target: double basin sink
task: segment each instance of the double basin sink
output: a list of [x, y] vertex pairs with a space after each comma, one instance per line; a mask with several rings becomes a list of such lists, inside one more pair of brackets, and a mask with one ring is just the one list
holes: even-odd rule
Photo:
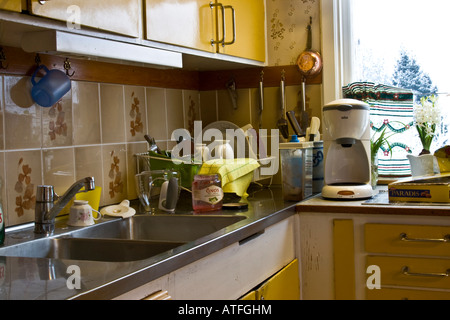
[[[0, 256], [60, 259], [99, 261], [108, 262], [127, 262], [147, 259], [185, 244], [211, 234], [246, 218], [239, 215], [231, 216], [161, 215], [137, 215], [127, 219], [111, 219], [89, 227], [81, 228], [74, 228], [60, 235], [21, 242], [0, 248]], [[34, 231], [22, 231], [16, 235], [7, 235], [13, 238], [27, 237], [23, 235]]]

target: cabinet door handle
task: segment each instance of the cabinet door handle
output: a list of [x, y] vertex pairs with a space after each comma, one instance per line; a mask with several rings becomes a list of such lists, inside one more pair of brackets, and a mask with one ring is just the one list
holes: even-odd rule
[[[222, 3], [216, 3], [210, 2], [210, 8], [212, 9], [215, 7], [219, 7], [221, 11], [222, 15], [222, 35], [223, 35], [222, 39], [216, 41], [216, 40], [212, 39], [211, 42], [212, 47], [216, 44], [220, 44], [224, 47], [227, 45], [231, 45], [235, 43], [236, 39], [236, 24], [235, 11], [234, 7], [233, 7], [229, 5], [224, 6]], [[232, 12], [233, 33], [233, 37], [231, 41], [227, 42], [226, 41], [226, 26], [225, 9], [230, 9]]]
[[448, 270], [444, 273], [413, 273], [408, 270], [410, 270], [408, 266], [404, 266], [402, 269], [402, 274], [407, 276], [420, 277], [434, 277], [438, 278], [449, 277], [450, 275], [450, 269]]
[[212, 9], [215, 7], [219, 7], [222, 13], [222, 22], [223, 38], [219, 40], [212, 39], [211, 41], [211, 45], [214, 46], [216, 44], [222, 44], [222, 46], [225, 42], [226, 32], [225, 11], [225, 9], [223, 5], [224, 4], [210, 2], [210, 8]]
[[442, 243], [449, 243], [450, 241], [450, 235], [445, 235], [444, 238], [440, 239], [424, 238], [409, 238], [407, 234], [405, 233], [401, 233], [400, 235], [400, 239], [401, 241], [410, 242], [423, 242]]
[[[236, 25], [235, 10], [233, 7], [228, 5], [229, 6], [224, 6], [224, 9], [230, 9], [232, 12], [232, 16], [233, 32], [233, 36], [232, 41], [226, 42], [225, 39], [226, 39], [225, 34], [225, 28], [224, 31], [224, 41], [222, 45], [222, 46], [231, 45], [235, 43], [236, 39]], [[226, 26], [223, 27], [226, 28]]]

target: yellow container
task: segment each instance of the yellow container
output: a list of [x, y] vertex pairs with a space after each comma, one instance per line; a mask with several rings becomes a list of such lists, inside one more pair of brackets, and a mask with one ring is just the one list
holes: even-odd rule
[[101, 196], [101, 192], [102, 188], [97, 186], [94, 190], [86, 192], [83, 192], [84, 188], [83, 188], [75, 195], [75, 199], [78, 200], [85, 200], [89, 202], [89, 204], [93, 209], [94, 210], [99, 211], [100, 200]]

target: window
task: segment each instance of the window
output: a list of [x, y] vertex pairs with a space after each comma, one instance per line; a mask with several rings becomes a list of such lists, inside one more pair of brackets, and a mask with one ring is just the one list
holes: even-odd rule
[[[446, 0], [322, 0], [322, 49], [324, 53], [324, 103], [341, 97], [341, 88], [356, 81], [370, 82], [413, 90], [417, 101], [420, 96], [435, 93], [439, 95], [439, 104], [442, 114], [442, 122], [438, 137], [432, 145], [431, 152], [444, 145], [450, 144], [448, 130], [450, 123], [450, 61], [448, 57], [448, 43], [446, 34], [450, 27], [448, 16], [450, 9], [450, 1]], [[418, 136], [411, 147], [413, 155], [421, 152]], [[415, 71], [399, 75], [398, 70], [403, 70], [407, 66]], [[413, 133], [417, 135], [415, 128]]]

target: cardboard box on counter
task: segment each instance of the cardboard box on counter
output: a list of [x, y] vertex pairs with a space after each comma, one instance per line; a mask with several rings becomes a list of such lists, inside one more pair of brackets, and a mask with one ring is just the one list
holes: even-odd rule
[[398, 181], [394, 183], [389, 184], [389, 202], [423, 202], [450, 203], [450, 174], [448, 173], [431, 176], [427, 176], [417, 177], [405, 180]]

